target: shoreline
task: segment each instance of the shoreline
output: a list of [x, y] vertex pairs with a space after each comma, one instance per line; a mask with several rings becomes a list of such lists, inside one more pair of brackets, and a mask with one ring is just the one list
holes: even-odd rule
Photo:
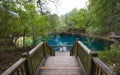
[[118, 42], [118, 41], [114, 39], [110, 39], [109, 37], [101, 36], [94, 36], [86, 34], [80, 33], [74, 33], [68, 32], [64, 32], [62, 33], [58, 33], [60, 34], [73, 35], [79, 35], [87, 37], [96, 38], [100, 39], [111, 42], [115, 43]]

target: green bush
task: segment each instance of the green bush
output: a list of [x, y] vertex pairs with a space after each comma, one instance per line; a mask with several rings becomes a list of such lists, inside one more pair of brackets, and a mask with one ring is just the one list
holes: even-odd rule
[[114, 70], [119, 73], [120, 73], [120, 48], [119, 44], [113, 44], [112, 46], [111, 44], [111, 49], [107, 50], [109, 49], [103, 51], [99, 51], [97, 52], [100, 59], [109, 66], [112, 67], [113, 67], [114, 64], [114, 66], [113, 70]]

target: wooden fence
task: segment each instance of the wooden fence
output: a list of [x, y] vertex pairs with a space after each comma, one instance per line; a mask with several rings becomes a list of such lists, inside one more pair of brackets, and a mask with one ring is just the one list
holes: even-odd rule
[[43, 41], [44, 42], [42, 42], [39, 44], [29, 52], [27, 53], [23, 53], [22, 57], [23, 56], [22, 58], [21, 58], [14, 64], [3, 73], [1, 74], [4, 75], [34, 75], [37, 71], [37, 70], [41, 63], [42, 62], [46, 59], [47, 55], [50, 55], [55, 56], [55, 52], [47, 43]]
[[103, 63], [99, 58], [96, 52], [94, 51], [92, 51], [85, 46], [82, 42], [77, 40], [73, 47], [71, 48], [70, 55], [76, 55], [80, 60], [84, 68], [88, 75], [116, 75], [116, 73]]

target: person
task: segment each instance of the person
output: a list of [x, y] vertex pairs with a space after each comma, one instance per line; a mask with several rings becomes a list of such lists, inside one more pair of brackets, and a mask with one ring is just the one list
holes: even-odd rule
[[64, 52], [62, 51], [64, 51], [63, 47], [65, 46], [61, 45], [60, 47], [60, 51]]
[[60, 47], [60, 51], [64, 52], [65, 50], [66, 52], [66, 43], [62, 44]]

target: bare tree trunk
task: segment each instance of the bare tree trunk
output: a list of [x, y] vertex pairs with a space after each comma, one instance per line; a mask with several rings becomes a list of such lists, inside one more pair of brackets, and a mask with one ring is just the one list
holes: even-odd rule
[[36, 46], [36, 39], [34, 26], [32, 24], [32, 29], [33, 41], [33, 46]]
[[26, 26], [24, 25], [23, 37], [23, 49], [25, 46], [25, 42], [26, 30]]

